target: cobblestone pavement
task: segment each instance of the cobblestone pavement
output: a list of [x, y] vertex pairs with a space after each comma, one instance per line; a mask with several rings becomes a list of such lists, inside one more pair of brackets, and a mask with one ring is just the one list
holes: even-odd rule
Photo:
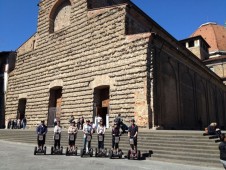
[[92, 157], [80, 158], [80, 156], [51, 155], [49, 155], [50, 151], [49, 146], [47, 149], [47, 155], [38, 155], [34, 156], [33, 154], [34, 146], [29, 144], [16, 143], [12, 142], [4, 141], [0, 140], [0, 170], [44, 170], [42, 169], [51, 170], [70, 170], [74, 169], [81, 170], [219, 170], [222, 168], [212, 168], [196, 166], [171, 163], [162, 162], [150, 160], [145, 160], [139, 161], [135, 160], [119, 159], [110, 160], [109, 158], [98, 158]]

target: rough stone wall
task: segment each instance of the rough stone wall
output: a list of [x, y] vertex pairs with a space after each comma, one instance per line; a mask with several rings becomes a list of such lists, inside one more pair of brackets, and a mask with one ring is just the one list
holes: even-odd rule
[[92, 9], [95, 8], [99, 8], [108, 6], [115, 5], [123, 3], [128, 2], [128, 0], [89, 0], [87, 1], [88, 3], [88, 8]]
[[[211, 121], [219, 121], [220, 126], [224, 126], [225, 112], [224, 96], [226, 96], [225, 87], [217, 76], [211, 72], [195, 57], [177, 41], [152, 20], [134, 8], [123, 5], [113, 6], [97, 9], [87, 9], [87, 0], [70, 0], [71, 6], [70, 25], [50, 33], [50, 15], [56, 8], [55, 4], [62, 2], [55, 0], [43, 0], [40, 4], [36, 42], [36, 48], [27, 50], [22, 53], [18, 53], [15, 70], [10, 73], [8, 94], [7, 95], [6, 118], [15, 118], [19, 99], [27, 98], [26, 111], [29, 126], [34, 126], [41, 120], [47, 120], [50, 93], [50, 89], [56, 87], [62, 87], [61, 122], [64, 126], [68, 125], [68, 118], [73, 114], [77, 118], [83, 116], [87, 119], [92, 119], [93, 113], [94, 89], [99, 86], [109, 86], [109, 114], [111, 123], [117, 114], [121, 113], [126, 124], [132, 118], [136, 118], [136, 123], [141, 127], [149, 127], [153, 125], [163, 125], [167, 128], [198, 128], [200, 121], [204, 127]], [[129, 16], [136, 22], [132, 33], [128, 35], [126, 30], [133, 20], [127, 20]], [[156, 33], [141, 33], [149, 30]], [[151, 39], [158, 36], [162, 38]]]
[[17, 55], [21, 55], [30, 51], [32, 51], [36, 48], [36, 44], [37, 34], [32, 35], [24, 44], [23, 44], [19, 47], [17, 51]]
[[[134, 105], [137, 92], [142, 94], [145, 89], [146, 73], [147, 40], [126, 41], [125, 28], [125, 17], [126, 13], [125, 6], [121, 6], [105, 9], [93, 11], [87, 11], [87, 5], [85, 0], [72, 0], [71, 17], [70, 25], [59, 30], [53, 33], [49, 33], [49, 14], [53, 5], [55, 4], [56, 0], [45, 0], [40, 3], [40, 8], [38, 20], [38, 38], [35, 50], [27, 52], [18, 56], [15, 70], [11, 74], [9, 78], [9, 89], [7, 97], [7, 103], [6, 112], [7, 118], [15, 118], [17, 109], [19, 96], [27, 96], [26, 114], [28, 121], [28, 126], [34, 126], [41, 120], [47, 120], [50, 87], [53, 82], [57, 80], [62, 80], [62, 92], [61, 121], [63, 125], [67, 125], [70, 114], [75, 114], [76, 119], [82, 115], [86, 118], [91, 119], [93, 110], [93, 95], [95, 80], [98, 79], [103, 83], [98, 85], [110, 84], [110, 121], [120, 112], [123, 116], [126, 123], [134, 114]], [[102, 79], [108, 76], [110, 80]], [[141, 126], [146, 126], [146, 124], [141, 124]]]

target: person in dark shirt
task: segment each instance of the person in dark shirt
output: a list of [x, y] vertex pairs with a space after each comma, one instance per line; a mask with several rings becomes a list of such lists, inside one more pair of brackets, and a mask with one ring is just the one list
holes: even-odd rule
[[[119, 143], [120, 137], [120, 130], [117, 123], [115, 121], [112, 131], [112, 151], [115, 151], [115, 149], [118, 154]], [[118, 138], [118, 142], [117, 140]]]
[[138, 127], [139, 126], [135, 125], [135, 121], [133, 118], [131, 121], [131, 125], [128, 130], [128, 136], [131, 140], [132, 137], [133, 139], [134, 144], [132, 145], [130, 145], [133, 150], [135, 149], [136, 154], [137, 152], [137, 139], [138, 131]]
[[[45, 120], [41, 121], [41, 123], [37, 128], [36, 130], [37, 134], [37, 140], [39, 148], [39, 150], [41, 146], [42, 148], [42, 150], [45, 143], [45, 138], [47, 131], [47, 126], [43, 123], [46, 123], [43, 121]], [[43, 139], [41, 142], [39, 139], [39, 135], [43, 135]]]
[[83, 129], [83, 126], [85, 122], [84, 121], [83, 115], [80, 120], [81, 129]]
[[217, 123], [213, 123], [215, 122], [211, 123], [206, 129], [205, 127], [205, 133], [202, 135], [216, 135]]
[[115, 124], [116, 122], [119, 127], [120, 127], [122, 120], [120, 112], [118, 115], [114, 120]]
[[223, 165], [223, 166], [226, 170], [226, 138], [225, 134], [221, 134], [221, 143], [219, 144], [220, 156], [220, 160]]
[[74, 116], [72, 114], [69, 120], [70, 125], [74, 120]]

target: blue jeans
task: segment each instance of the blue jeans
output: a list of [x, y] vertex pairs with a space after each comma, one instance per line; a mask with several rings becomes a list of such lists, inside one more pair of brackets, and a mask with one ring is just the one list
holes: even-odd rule
[[[84, 148], [83, 148], [85, 151], [86, 147], [86, 143], [87, 141], [85, 136], [83, 139]], [[90, 149], [91, 145], [91, 141], [89, 142], [88, 143], [88, 149]]]
[[26, 127], [26, 123], [23, 123], [23, 129], [27, 128]]

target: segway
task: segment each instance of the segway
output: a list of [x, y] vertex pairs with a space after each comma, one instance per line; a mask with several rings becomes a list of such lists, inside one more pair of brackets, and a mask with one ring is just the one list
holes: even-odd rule
[[[74, 144], [73, 144], [71, 145], [69, 146], [71, 147], [67, 147], [66, 150], [66, 156], [73, 155], [77, 156], [77, 146], [76, 148]], [[75, 139], [75, 134], [69, 134], [69, 143], [74, 142], [76, 138]], [[74, 150], [73, 148], [74, 146]]]
[[134, 150], [134, 137], [130, 137], [129, 141], [131, 148], [132, 149], [128, 150], [128, 152], [127, 156], [128, 160], [133, 159], [140, 160], [141, 158], [141, 154], [139, 149], [137, 152]]
[[[63, 153], [63, 147], [62, 146], [60, 147], [56, 146], [56, 148], [52, 146], [51, 149], [51, 155], [55, 154], [56, 155], [62, 155]], [[54, 139], [55, 143], [56, 141], [60, 141], [61, 135], [60, 137], [60, 133], [55, 133], [54, 135]]]
[[[123, 154], [122, 150], [118, 148], [118, 152], [115, 150], [109, 150], [109, 157], [110, 159], [114, 158], [118, 158], [121, 159]], [[119, 144], [120, 138], [119, 136], [115, 136], [115, 143], [118, 144]]]
[[42, 134], [38, 134], [38, 138], [37, 136], [38, 140], [38, 148], [37, 145], [34, 149], [34, 155], [38, 154], [42, 154], [46, 155], [46, 149], [47, 151], [46, 146], [45, 147], [43, 143], [44, 141], [44, 135]]
[[84, 156], [88, 156], [92, 157], [93, 155], [93, 149], [90, 147], [88, 146], [91, 145], [91, 141], [92, 137], [91, 134], [86, 134], [86, 142], [85, 146], [87, 146], [85, 148], [81, 148], [80, 152], [80, 156], [83, 157]]
[[[108, 157], [107, 149], [106, 148], [104, 149], [99, 148], [95, 148], [95, 157]], [[103, 142], [104, 138], [104, 135], [103, 134], [99, 134], [98, 137], [98, 142]]]

